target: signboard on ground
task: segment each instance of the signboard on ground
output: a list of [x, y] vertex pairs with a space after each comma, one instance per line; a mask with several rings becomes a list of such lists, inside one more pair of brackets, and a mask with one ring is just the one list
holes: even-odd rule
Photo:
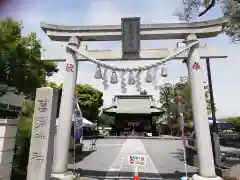
[[133, 166], [144, 167], [146, 166], [146, 156], [144, 155], [129, 155], [128, 157], [128, 161], [129, 165]]

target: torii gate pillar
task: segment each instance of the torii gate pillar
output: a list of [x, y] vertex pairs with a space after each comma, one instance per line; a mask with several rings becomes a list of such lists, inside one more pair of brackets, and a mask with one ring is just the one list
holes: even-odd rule
[[[63, 180], [72, 180], [73, 174], [66, 172], [67, 168], [68, 160], [68, 153], [70, 142], [71, 130], [72, 122], [73, 108], [76, 89], [76, 85], [78, 68], [78, 64], [76, 59], [76, 53], [66, 48], [68, 55], [66, 59], [66, 68], [64, 78], [63, 88], [60, 109], [59, 122], [57, 128], [54, 151], [54, 156], [52, 170], [52, 177]], [[80, 44], [79, 38], [72, 36], [69, 40], [68, 44], [74, 46], [78, 48]]]
[[[191, 95], [194, 120], [194, 128], [195, 128], [198, 152], [200, 175], [195, 174], [193, 177], [194, 180], [211, 179], [222, 179], [216, 176], [211, 142], [209, 126], [207, 110], [205, 98], [205, 93], [203, 81], [202, 79], [203, 75], [200, 69], [202, 61], [200, 61], [199, 48], [199, 44], [197, 44], [191, 48], [190, 48], [188, 56], [187, 64], [190, 82], [191, 90]], [[193, 41], [197, 40], [196, 34], [189, 34], [186, 39], [187, 45]]]

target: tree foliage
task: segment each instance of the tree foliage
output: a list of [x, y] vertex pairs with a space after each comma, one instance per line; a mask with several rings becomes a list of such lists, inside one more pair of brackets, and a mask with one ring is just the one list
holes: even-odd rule
[[240, 117], [227, 117], [229, 118], [225, 118], [224, 121], [229, 122], [235, 125], [240, 125]]
[[85, 117], [88, 119], [93, 121], [98, 119], [99, 110], [98, 110], [103, 104], [103, 93], [89, 85], [85, 84], [79, 84], [75, 87], [77, 88], [78, 96], [78, 101], [81, 108]]
[[180, 9], [176, 10], [177, 11], [173, 14], [179, 18], [179, 20], [189, 22], [197, 16], [199, 15], [199, 9], [204, 6], [206, 5], [204, 3], [203, 0], [184, 0], [183, 4], [181, 5]]
[[111, 126], [115, 124], [114, 117], [110, 116], [108, 116], [108, 115], [103, 113], [99, 118], [99, 124], [102, 125]]
[[34, 101], [33, 101], [29, 99], [25, 101], [22, 108], [22, 116], [28, 117], [32, 117], [32, 116], [34, 112]]
[[229, 122], [232, 123], [235, 129], [235, 131], [240, 132], [240, 117], [229, 117], [224, 119], [225, 122]]
[[[103, 93], [100, 91], [87, 84], [77, 84], [76, 87], [78, 102], [83, 114], [83, 116], [89, 120], [94, 121], [98, 119], [99, 109], [103, 104]], [[59, 90], [63, 88], [62, 84], [58, 85], [56, 83], [50, 82], [47, 85], [53, 88], [59, 89]]]
[[179, 18], [179, 20], [183, 20], [189, 22], [201, 13], [199, 13], [199, 8], [203, 7], [207, 8], [202, 12], [206, 12], [203, 14], [206, 14], [210, 9], [215, 8], [217, 3], [221, 3], [222, 10], [223, 14], [219, 16], [223, 16], [229, 18], [229, 23], [227, 27], [224, 29], [226, 33], [231, 39], [234, 42], [238, 42], [240, 39], [240, 30], [239, 32], [240, 26], [240, 0], [210, 0], [185, 0], [182, 6], [181, 10], [178, 10], [173, 14]]
[[[189, 80], [188, 78], [181, 78], [180, 81], [174, 84], [167, 83], [163, 85], [160, 89], [160, 98], [159, 102], [163, 105], [161, 107], [165, 113], [164, 115], [168, 125], [170, 129], [172, 128], [173, 124], [179, 123], [178, 122], [179, 113], [182, 112], [184, 116], [184, 118], [187, 123], [193, 121], [192, 101], [191, 100], [191, 91], [190, 87]], [[211, 107], [208, 90], [206, 90], [205, 94], [208, 113], [209, 115], [211, 112]]]
[[58, 90], [61, 90], [63, 86], [63, 84], [61, 84], [59, 85], [53, 82], [48, 82], [47, 86], [54, 88]]
[[[52, 62], [41, 61], [41, 46], [40, 42], [37, 38], [35, 33], [31, 33], [26, 37], [22, 36], [21, 32], [22, 28], [22, 24], [9, 18], [0, 20], [0, 74], [1, 72], [0, 81], [1, 86], [0, 89], [0, 96], [3, 95], [9, 91], [12, 91], [18, 93], [22, 92], [27, 95], [35, 92], [38, 87], [45, 85], [46, 81], [46, 76], [51, 76], [53, 73], [58, 71], [55, 64]], [[11, 89], [8, 87], [12, 87]]]
[[240, 30], [239, 32], [240, 26], [240, 1], [234, 0], [236, 1], [227, 0], [223, 0], [221, 1], [223, 5], [222, 8], [224, 16], [230, 17], [229, 18], [229, 25], [227, 29], [226, 30], [226, 34], [230, 37], [233, 42], [238, 42], [240, 39]]
[[169, 83], [165, 83], [160, 89], [160, 97], [159, 101], [161, 104], [162, 105], [161, 108], [164, 112], [165, 120], [166, 121], [168, 126], [172, 133], [173, 122], [178, 112], [177, 106], [174, 102], [173, 100], [175, 96], [174, 85], [173, 85]]

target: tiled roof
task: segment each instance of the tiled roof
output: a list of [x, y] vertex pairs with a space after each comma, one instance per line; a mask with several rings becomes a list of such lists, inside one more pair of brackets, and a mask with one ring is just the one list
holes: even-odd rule
[[131, 114], [144, 114], [161, 113], [161, 109], [155, 106], [154, 107], [154, 103], [152, 103], [152, 96], [146, 95], [148, 96], [136, 95], [123, 95], [119, 96], [115, 96], [114, 99], [113, 105], [107, 108], [105, 108], [104, 107], [103, 112], [108, 113], [117, 113], [124, 114], [122, 113]]

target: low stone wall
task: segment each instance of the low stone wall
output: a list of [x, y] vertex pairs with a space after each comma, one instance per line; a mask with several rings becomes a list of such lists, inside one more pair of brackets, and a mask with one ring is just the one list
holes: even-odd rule
[[223, 171], [222, 176], [224, 180], [240, 180], [240, 164], [236, 164], [238, 165], [233, 166], [227, 170]]
[[6, 180], [10, 180], [12, 167], [13, 158], [15, 145], [16, 136], [18, 128], [19, 119], [0, 119], [0, 179]]
[[150, 137], [140, 136], [103, 136], [100, 138], [109, 139], [146, 139], [161, 140], [179, 140], [183, 139], [181, 137], [167, 136], [154, 136]]

